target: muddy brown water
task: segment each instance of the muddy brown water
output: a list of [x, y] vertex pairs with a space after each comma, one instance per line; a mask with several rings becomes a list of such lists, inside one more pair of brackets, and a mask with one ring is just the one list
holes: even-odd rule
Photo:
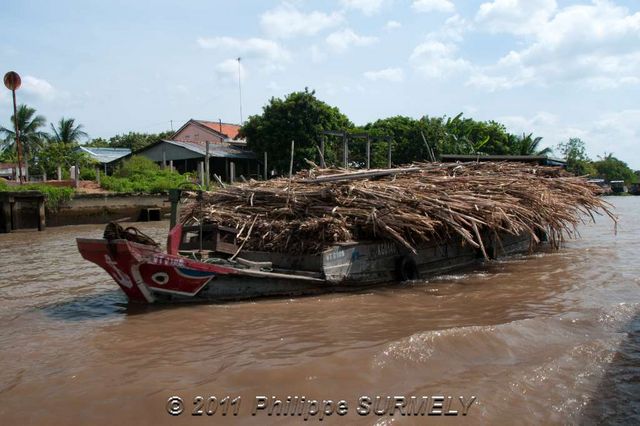
[[[149, 308], [129, 304], [104, 271], [82, 260], [75, 247], [74, 237], [100, 237], [103, 226], [90, 225], [50, 228], [45, 233], [21, 232], [0, 236], [0, 424], [304, 424], [303, 415], [269, 415], [265, 409], [251, 415], [256, 396], [346, 401], [347, 413], [326, 415], [322, 423], [392, 424], [459, 423], [469, 424], [640, 423], [640, 265], [638, 254], [640, 235], [640, 197], [609, 198], [621, 219], [616, 236], [611, 222], [601, 217], [595, 225], [580, 226], [581, 239], [569, 241], [561, 251], [519, 257], [409, 285], [398, 285], [355, 294], [333, 294], [303, 298]], [[386, 396], [443, 396], [453, 396], [451, 410], [458, 410], [458, 416], [402, 416], [399, 409], [380, 415], [359, 415], [357, 410], [361, 396], [382, 397], [378, 408], [385, 407]], [[195, 396], [216, 396], [216, 413], [193, 416]], [[167, 222], [138, 225], [159, 240], [165, 238]], [[185, 411], [177, 416], [168, 415], [167, 398], [181, 396]], [[242, 398], [223, 415], [219, 401], [226, 396]], [[458, 397], [478, 397], [463, 418]], [[438, 399], [427, 399], [429, 411]], [[316, 414], [308, 422], [319, 422]]]

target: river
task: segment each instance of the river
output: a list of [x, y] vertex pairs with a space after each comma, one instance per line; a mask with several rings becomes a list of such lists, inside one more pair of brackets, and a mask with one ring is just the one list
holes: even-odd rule
[[[430, 280], [358, 293], [220, 304], [185, 305], [160, 308], [130, 305], [103, 270], [81, 258], [75, 246], [75, 237], [101, 237], [102, 224], [49, 228], [43, 233], [24, 231], [0, 236], [0, 424], [34, 424], [258, 424], [301, 424], [304, 415], [268, 415], [267, 409], [253, 409], [258, 395], [280, 399], [296, 396], [318, 401], [326, 423], [391, 424], [457, 423], [468, 424], [547, 424], [616, 422], [640, 424], [640, 263], [637, 256], [640, 238], [640, 197], [609, 197], [620, 219], [616, 236], [608, 217], [579, 227], [581, 238], [567, 241], [562, 250], [518, 257]], [[391, 408], [382, 415], [358, 415], [359, 398], [381, 396], [379, 407], [386, 407], [387, 396], [428, 396], [429, 411], [442, 397], [457, 416], [409, 416]], [[159, 241], [165, 238], [168, 222], [136, 224]], [[169, 416], [167, 399], [172, 395], [183, 399], [184, 413]], [[215, 405], [205, 400], [203, 416], [193, 416], [195, 396], [216, 396]], [[477, 397], [463, 417], [459, 396]], [[339, 400], [344, 400], [346, 411], [337, 414]], [[319, 414], [308, 419], [317, 423]]]

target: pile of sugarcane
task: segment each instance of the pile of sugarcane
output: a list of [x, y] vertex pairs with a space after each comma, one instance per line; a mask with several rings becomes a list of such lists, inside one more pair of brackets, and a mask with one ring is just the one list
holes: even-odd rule
[[294, 253], [317, 253], [337, 242], [373, 240], [391, 240], [413, 252], [422, 243], [435, 240], [443, 241], [458, 235], [464, 242], [478, 248], [486, 255], [481, 236], [490, 233], [494, 235], [505, 233], [516, 235], [527, 233], [537, 242], [540, 235], [546, 235], [552, 246], [558, 247], [565, 237], [573, 235], [578, 224], [594, 215], [604, 213], [616, 221], [608, 203], [598, 196], [601, 188], [558, 168], [508, 162], [451, 163], [418, 163], [399, 169], [369, 170], [351, 172], [338, 169], [310, 169], [287, 178], [250, 182], [205, 193], [198, 199], [193, 195], [181, 211], [181, 222], [188, 225], [196, 222], [213, 223], [237, 229], [237, 243], [242, 249]]

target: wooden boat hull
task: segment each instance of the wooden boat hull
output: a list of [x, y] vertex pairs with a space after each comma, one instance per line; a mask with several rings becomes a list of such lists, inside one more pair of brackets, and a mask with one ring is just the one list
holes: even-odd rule
[[[417, 253], [410, 253], [391, 242], [367, 242], [336, 244], [321, 254], [294, 256], [285, 254], [244, 251], [239, 256], [250, 264], [273, 263], [272, 271], [229, 262], [210, 263], [163, 252], [156, 247], [123, 240], [88, 239], [78, 238], [77, 243], [82, 257], [100, 266], [110, 275], [130, 300], [143, 303], [221, 301], [274, 296], [291, 296], [343, 291], [353, 291], [372, 286], [427, 277], [474, 265], [484, 260], [484, 256], [477, 248], [467, 245], [455, 238], [443, 243], [426, 244], [418, 248]], [[529, 235], [516, 236], [504, 235], [499, 239], [485, 237], [488, 255], [495, 258], [531, 251], [536, 247]]]

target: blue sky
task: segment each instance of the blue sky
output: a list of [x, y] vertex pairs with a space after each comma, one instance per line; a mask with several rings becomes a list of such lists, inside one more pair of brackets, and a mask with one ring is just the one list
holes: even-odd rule
[[[240, 122], [237, 56], [242, 58], [242, 101], [244, 117], [258, 113], [269, 98], [310, 87], [320, 99], [338, 107], [358, 125], [389, 116], [455, 115], [460, 112], [477, 119], [502, 121], [512, 132], [533, 132], [551, 147], [572, 136], [583, 138], [593, 159], [608, 151], [640, 170], [640, 2], [628, 0], [496, 0], [474, 1], [449, 0], [215, 1], [20, 1], [4, 1], [0, 18], [0, 71], [16, 70], [23, 76], [23, 86], [18, 93], [19, 102], [28, 103], [53, 122], [62, 117], [75, 117], [92, 137], [106, 137], [129, 131], [156, 132], [178, 127], [190, 118]], [[11, 108], [9, 91], [0, 90], [0, 123], [8, 125]]]

